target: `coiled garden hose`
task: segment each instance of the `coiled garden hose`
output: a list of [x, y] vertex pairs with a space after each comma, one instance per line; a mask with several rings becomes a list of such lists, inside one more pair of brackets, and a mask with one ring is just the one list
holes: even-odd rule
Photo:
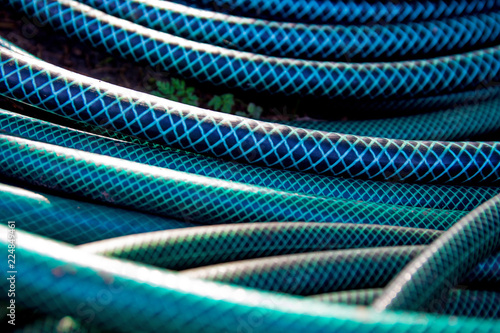
[[[488, 182], [494, 184], [498, 179], [500, 154], [497, 142], [455, 142], [391, 140], [306, 130], [297, 128], [282, 126], [260, 121], [248, 121], [241, 117], [224, 115], [164, 100], [150, 95], [135, 92], [72, 73], [35, 59], [4, 49], [0, 53], [0, 91], [3, 95], [79, 121], [85, 121], [148, 140], [173, 147], [241, 162], [314, 173], [382, 180], [477, 184]], [[23, 77], [37, 77], [32, 80]]]
[[[349, 224], [325, 223], [268, 223], [247, 224], [210, 226], [206, 227], [190, 228], [173, 232], [156, 232], [139, 235], [134, 235], [99, 241], [79, 246], [86, 251], [145, 263], [174, 270], [181, 270], [231, 261], [313, 251], [369, 247], [413, 245], [425, 245], [436, 239], [442, 232], [436, 230], [370, 225], [361, 225], [353, 229]], [[185, 248], [190, 248], [194, 251], [186, 251]]]
[[[185, 1], [181, 4], [152, 0], [3, 0], [11, 8], [104, 51], [203, 82], [267, 94], [307, 95], [365, 109], [374, 119], [327, 122], [296, 121], [268, 122], [214, 112], [116, 86], [53, 65], [0, 38], [0, 95], [54, 115], [51, 122], [0, 109], [0, 182], [0, 236], [1, 249], [15, 248], [17, 327], [19, 332], [161, 332], [423, 332], [499, 332], [500, 266], [500, 141], [470, 141], [481, 135], [499, 136], [500, 60], [500, 2], [493, 0], [421, 0], [397, 4], [389, 1], [249, 0]], [[0, 279], [3, 291], [13, 287], [10, 276]], [[0, 304], [7, 309], [8, 293], [2, 293]], [[57, 123], [62, 115], [71, 124], [68, 128]], [[3, 260], [2, 273], [14, 270]], [[388, 113], [398, 110], [397, 118], [388, 118]]]
[[121, 0], [80, 0], [80, 2], [107, 13], [147, 27], [191, 40], [254, 53], [283, 57], [306, 59], [351, 61], [356, 60], [365, 61], [406, 57], [417, 57], [423, 54], [442, 54], [457, 52], [464, 48], [479, 47], [490, 44], [500, 37], [500, 15], [495, 12], [446, 19], [438, 21], [428, 21], [408, 24], [404, 23], [389, 25], [337, 25], [333, 26], [321, 25], [304, 25], [249, 19], [212, 13], [184, 6], [171, 4], [167, 1]]
[[79, 244], [128, 235], [162, 230], [184, 228], [196, 225], [187, 222], [140, 213], [129, 210], [125, 210], [74, 200], [52, 195], [31, 191], [10, 185], [0, 184], [0, 216], [2, 221], [9, 221], [22, 220], [24, 230], [55, 239], [74, 244]]
[[[25, 272], [24, 278], [17, 281], [20, 302], [29, 306], [37, 307], [55, 315], [68, 315], [79, 316], [103, 329], [127, 331], [163, 331], [218, 332], [228, 329], [233, 330], [253, 328], [265, 332], [302, 331], [319, 332], [330, 331], [357, 332], [390, 331], [401, 332], [442, 332], [457, 329], [467, 332], [480, 331], [493, 332], [499, 327], [495, 320], [481, 320], [387, 311], [381, 312], [368, 308], [361, 310], [353, 307], [330, 304], [294, 297], [256, 291], [191, 278], [164, 270], [83, 252], [69, 246], [18, 231], [18, 256], [24, 259], [18, 263], [18, 270]], [[106, 297], [106, 305], [92, 311], [90, 296], [94, 299], [100, 295]], [[5, 248], [7, 242], [7, 227], [1, 226], [1, 240]], [[7, 281], [2, 281], [2, 286], [6, 286]]]
[[374, 22], [402, 22], [432, 20], [469, 14], [473, 14], [498, 9], [500, 5], [498, 1], [484, 0], [475, 1], [465, 0], [448, 1], [436, 0], [423, 0], [403, 2], [350, 0], [342, 1], [305, 0], [186, 0], [175, 0], [174, 2], [187, 4], [223, 12], [234, 13], [242, 16], [263, 17], [280, 21], [322, 23], [322, 24], [339, 23], [364, 24]]
[[302, 221], [341, 222], [392, 225], [444, 230], [450, 227], [467, 213], [463, 211], [418, 208], [307, 195], [276, 190], [268, 188], [221, 180], [146, 165], [9, 136], [0, 134], [0, 175], [16, 180], [110, 204], [144, 211], [197, 223], [235, 223], [261, 221]]
[[[300, 295], [312, 295], [348, 289], [357, 289], [374, 288], [384, 286], [400, 272], [400, 268], [406, 266], [422, 252], [422, 248], [418, 246], [407, 246], [409, 247], [369, 248], [340, 251], [326, 251], [267, 258], [262, 258], [191, 269], [181, 272], [188, 276], [201, 279], [218, 281], [251, 288]], [[470, 272], [471, 276], [464, 276], [463, 283], [468, 284], [475, 283], [480, 285], [490, 281], [499, 282], [498, 278], [489, 274], [499, 262], [497, 257]]]
[[[497, 318], [500, 314], [500, 303], [498, 299], [499, 293], [495, 292], [461, 289], [456, 289], [446, 293], [442, 293], [442, 300], [432, 303], [429, 308], [434, 312], [454, 316], [468, 316], [490, 318]], [[382, 294], [383, 289], [366, 289], [362, 290], [354, 290], [324, 294], [313, 296], [313, 298], [327, 302], [369, 306], [378, 297]]]
[[98, 135], [80, 131], [5, 111], [0, 111], [0, 126], [4, 132], [24, 138], [61, 146], [109, 156], [149, 165], [220, 179], [303, 194], [389, 204], [402, 206], [469, 211], [498, 193], [498, 187], [488, 187], [425, 185], [406, 183], [392, 183], [320, 176], [240, 164], [195, 154], [158, 145], [152, 145], [147, 142], [104, 130], [94, 126], [86, 126], [88, 130], [102, 134]]
[[273, 93], [348, 98], [372, 98], [413, 97], [421, 95], [439, 94], [470, 89], [497, 80], [500, 76], [500, 66], [497, 60], [500, 53], [499, 47], [495, 46], [475, 51], [425, 60], [405, 61], [390, 63], [336, 63], [264, 56], [246, 52], [240, 52], [195, 42], [154, 30], [111, 16], [87, 6], [71, 0], [9, 0], [8, 3], [18, 10], [69, 35], [91, 44], [95, 47], [99, 46], [114, 54], [136, 61], [144, 61], [151, 65], [173, 71], [185, 77], [220, 85], [248, 90]]
[[398, 117], [378, 119], [338, 121], [285, 121], [281, 123], [291, 126], [299, 127], [330, 132], [347, 133], [357, 133], [358, 135], [411, 140], [457, 140], [470, 139], [479, 134], [492, 133], [496, 132], [500, 122], [496, 120], [499, 116], [498, 109], [500, 105], [498, 98], [487, 102], [451, 108], [434, 112]]

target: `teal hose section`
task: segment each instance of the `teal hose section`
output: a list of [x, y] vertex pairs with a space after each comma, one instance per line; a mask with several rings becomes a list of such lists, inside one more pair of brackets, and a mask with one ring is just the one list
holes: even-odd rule
[[[460, 316], [486, 318], [498, 318], [500, 315], [500, 293], [496, 292], [475, 290], [457, 289], [453, 289], [447, 294], [442, 294], [443, 298], [433, 302], [429, 307], [433, 312], [455, 316]], [[378, 297], [382, 294], [383, 289], [367, 289], [363, 290], [356, 290], [337, 292], [312, 296], [312, 298], [326, 302], [369, 306]]]
[[462, 49], [479, 48], [497, 41], [500, 34], [500, 13], [493, 12], [440, 20], [415, 23], [358, 25], [313, 25], [273, 22], [224, 15], [170, 3], [166, 1], [122, 0], [79, 0], [87, 5], [107, 13], [152, 29], [195, 41], [243, 51], [279, 57], [286, 57], [303, 59], [364, 61], [397, 58], [415, 58], [421, 55], [439, 55], [459, 52]]
[[19, 221], [18, 227], [23, 230], [66, 242], [76, 245], [110, 238], [155, 231], [188, 227], [194, 224], [174, 220], [151, 215], [73, 200], [38, 192], [31, 191], [10, 185], [0, 184], [0, 221], [5, 224], [9, 221]]
[[[1, 0], [7, 9], [105, 53], [191, 80], [202, 90], [210, 84], [247, 98], [301, 98], [309, 116], [322, 115], [333, 122], [256, 120], [191, 106], [114, 85], [53, 65], [0, 38], [0, 96], [9, 99], [0, 110], [0, 247], [8, 251], [10, 260], [1, 261], [0, 287], [6, 291], [14, 285], [18, 332], [280, 332], [425, 333], [500, 332], [500, 281], [500, 104], [500, 0], [419, 0], [397, 3], [387, 0], [180, 0], [176, 3], [156, 0]], [[0, 299], [2, 317], [13, 297], [2, 291]]]
[[495, 251], [500, 248], [500, 218], [499, 214], [500, 202], [500, 195], [497, 195], [474, 210], [457, 223], [429, 246], [424, 252], [408, 265], [404, 269], [385, 289], [383, 294], [374, 302], [374, 307], [378, 309], [392, 308], [397, 309], [412, 309], [425, 308], [440, 291], [448, 289], [459, 281], [461, 277], [479, 262], [488, 257]]
[[[404, 99], [396, 99], [360, 100], [352, 99], [345, 101], [337, 101], [338, 108], [351, 110], [353, 108], [376, 114], [383, 114], [389, 111], [408, 112], [424, 110], [438, 110], [452, 106], [454, 107], [458, 106], [475, 105], [481, 102], [486, 101], [498, 96], [500, 92], [500, 88], [493, 83], [479, 87], [472, 90], [434, 96], [423, 97]], [[6, 40], [0, 37], [0, 46], [12, 51], [25, 55], [36, 57]], [[387, 135], [378, 135], [381, 137], [391, 137], [390, 132], [378, 132], [381, 134], [389, 134]], [[455, 140], [458, 138], [450, 138], [446, 140]], [[458, 133], [456, 135], [464, 135]], [[369, 124], [370, 128], [373, 125]], [[431, 138], [426, 139], [431, 140]]]
[[[91, 134], [9, 112], [0, 110], [0, 126], [3, 132], [28, 139], [123, 159], [149, 165], [220, 179], [297, 193], [319, 196], [414, 207], [469, 211], [498, 193], [498, 187], [485, 187], [430, 185], [424, 185], [405, 183], [391, 183], [340, 178], [265, 168], [212, 158], [156, 145], [134, 138], [103, 130], [94, 126], [86, 126], [88, 130], [96, 132], [101, 135]], [[105, 136], [113, 136], [113, 139]]]
[[439, 236], [442, 232], [434, 230], [372, 225], [358, 225], [355, 229], [347, 224], [299, 223], [264, 223], [212, 226], [163, 231], [104, 240], [82, 245], [80, 249], [93, 253], [125, 259], [174, 270], [180, 270], [232, 261], [296, 253], [337, 249], [369, 247], [413, 245], [426, 245]]
[[498, 1], [485, 0], [475, 1], [465, 0], [451, 1], [433, 0], [405, 1], [405, 2], [362, 0], [333, 1], [313, 0], [196, 0], [174, 0], [178, 3], [185, 3], [189, 5], [211, 9], [222, 12], [233, 13], [243, 16], [262, 17], [290, 22], [304, 22], [326, 24], [338, 23], [363, 24], [368, 24], [372, 22], [399, 22], [431, 20], [497, 10], [500, 6]]
[[11, 0], [6, 2], [31, 17], [62, 31], [69, 36], [102, 48], [113, 54], [175, 72], [184, 77], [203, 82], [248, 90], [289, 95], [315, 96], [347, 98], [373, 98], [412, 97], [424, 94], [440, 94], [469, 89], [498, 80], [500, 76], [500, 65], [498, 61], [500, 50], [498, 46], [460, 54], [422, 60], [381, 63], [320, 62], [288, 58], [281, 58], [257, 55], [252, 53], [235, 51], [191, 41], [137, 25], [123, 19], [119, 19], [71, 0], [37, 0], [33, 1]]
[[[493, 320], [479, 320], [387, 311], [380, 312], [369, 309], [357, 311], [353, 307], [330, 304], [294, 297], [249, 290], [191, 278], [156, 268], [85, 253], [66, 245], [18, 231], [17, 236], [17, 254], [21, 259], [18, 264], [18, 270], [24, 272], [23, 279], [17, 280], [18, 296], [19, 301], [54, 314], [81, 316], [102, 329], [117, 330], [126, 332], [149, 331], [219, 332], [227, 328], [244, 329], [250, 327], [264, 332], [318, 332], [337, 331], [358, 333], [369, 332], [452, 332], [459, 326], [461, 332], [496, 332], [500, 324]], [[87, 297], [108, 292], [111, 296], [108, 305], [97, 311], [89, 312]], [[8, 247], [8, 228], [0, 225], [0, 238], [2, 247]], [[256, 311], [260, 312], [258, 324], [249, 321], [249, 316], [255, 315]], [[216, 308], [225, 316], [208, 315]], [[7, 279], [1, 279], [2, 288], [7, 287]], [[2, 270], [6, 272], [6, 264], [2, 264]], [[84, 316], [77, 310], [86, 311]], [[79, 284], [80, 288], [75, 288], [75, 283]]]
[[0, 135], [0, 174], [5, 177], [102, 202], [130, 208], [191, 222], [210, 224], [279, 221], [339, 222], [390, 225], [446, 230], [467, 213], [462, 211], [417, 208], [357, 201], [304, 195], [205, 177], [141, 164], [5, 135]]
[[[399, 274], [401, 269], [422, 253], [424, 246], [395, 246], [388, 247], [353, 249], [338, 251], [326, 251], [287, 255], [238, 261], [190, 269], [181, 272], [189, 277], [217, 281], [261, 290], [300, 295], [312, 295], [350, 289], [380, 288], [384, 286]], [[463, 275], [461, 282], [468, 284], [481, 284], [500, 281], [500, 277], [497, 273], [500, 256], [496, 255], [475, 268], [471, 269], [469, 275]]]
[[158, 143], [207, 155], [253, 164], [329, 175], [394, 181], [419, 182], [483, 184], [494, 185], [499, 180], [500, 154], [497, 142], [406, 141], [314, 131], [246, 119], [188, 106], [125, 89], [69, 72], [46, 63], [5, 49], [0, 49], [0, 94], [76, 120], [106, 127]]
[[498, 110], [500, 106], [500, 100], [495, 99], [486, 102], [462, 106], [439, 111], [408, 116], [378, 119], [338, 121], [287, 121], [282, 123], [290, 126], [332, 132], [407, 140], [467, 140], [479, 135], [498, 131], [500, 124], [500, 114]]

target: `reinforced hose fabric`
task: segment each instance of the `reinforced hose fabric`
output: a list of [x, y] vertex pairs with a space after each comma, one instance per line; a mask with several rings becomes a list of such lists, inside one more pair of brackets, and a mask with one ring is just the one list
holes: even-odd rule
[[[19, 299], [24, 304], [37, 307], [58, 315], [72, 315], [78, 317], [78, 309], [84, 310], [89, 295], [93, 296], [106, 291], [113, 296], [110, 303], [95, 314], [92, 321], [100, 328], [130, 332], [145, 331], [183, 330], [197, 332], [219, 332], [227, 328], [251, 326], [266, 332], [300, 331], [321, 332], [330, 330], [348, 332], [373, 332], [384, 328], [399, 332], [441, 332], [450, 330], [450, 324], [466, 332], [481, 331], [494, 332], [498, 327], [498, 322], [461, 318], [452, 318], [440, 316], [392, 312], [379, 312], [368, 308], [358, 312], [353, 307], [330, 304], [288, 296], [255, 291], [186, 277], [175, 273], [79, 251], [69, 246], [18, 231], [18, 254], [25, 259], [19, 265], [19, 269], [30, 274], [18, 281]], [[249, 324], [249, 317], [257, 312], [262, 314], [258, 325]], [[6, 226], [0, 226], [2, 231], [0, 239], [5, 248], [8, 242]], [[143, 316], [133, 316], [139, 311], [143, 311]], [[224, 315], [219, 317], [219, 311], [223, 311]], [[6, 279], [1, 286], [8, 285]], [[79, 287], [75, 287], [75, 283], [80, 283]]]
[[[500, 154], [497, 142], [461, 142], [393, 140], [308, 130], [246, 119], [241, 117], [226, 115], [172, 102], [146, 94], [131, 91], [61, 69], [36, 59], [4, 49], [0, 51], [0, 94], [76, 120], [88, 122], [165, 145], [241, 162], [322, 174], [380, 180], [478, 184], [487, 182], [494, 183], [498, 180]], [[24, 77], [37, 77], [25, 81]]]
[[298, 59], [263, 56], [245, 52], [240, 52], [188, 40], [141, 26], [109, 15], [77, 2], [69, 0], [37, 0], [33, 1], [11, 0], [8, 3], [29, 16], [90, 44], [95, 47], [99, 46], [114, 54], [136, 61], [144, 61], [153, 66], [160, 66], [168, 71], [174, 71], [185, 77], [218, 85], [262, 92], [330, 97], [373, 98], [410, 97], [453, 92], [459, 90], [472, 89], [481, 83], [486, 84], [497, 81], [500, 76], [500, 66], [497, 60], [500, 53], [499, 47], [495, 46], [470, 52], [422, 60], [381, 63], [355, 63], [310, 61]]
[[384, 203], [403, 206], [469, 211], [498, 193], [498, 187], [423, 185], [407, 183], [392, 183], [320, 176], [240, 164], [195, 154], [158, 145], [152, 145], [145, 141], [105, 130], [92, 126], [85, 126], [87, 130], [102, 134], [97, 135], [72, 129], [5, 111], [0, 111], [0, 126], [10, 134], [28, 139], [123, 159], [148, 165], [242, 183], [298, 193], [371, 202]]
[[[2, 261], [1, 289], [15, 288], [16, 328], [21, 332], [254, 332], [451, 333], [500, 331], [500, 184], [500, 38], [500, 0], [420, 0], [398, 3], [385, 0], [215, 0], [180, 0], [175, 2], [152, 0], [0, 0], [8, 9], [38, 21], [68, 38], [141, 65], [149, 65], [197, 82], [201, 90], [209, 84], [253, 97], [292, 96], [325, 103], [324, 109], [309, 111], [334, 121], [305, 119], [256, 120], [195, 107], [117, 86], [59, 67], [0, 37], [0, 95], [10, 103], [0, 103], [0, 244], [16, 261]], [[0, 305], [8, 307], [13, 298], [2, 291]], [[352, 119], [340, 120], [343, 110], [353, 109]], [[33, 111], [24, 115], [23, 103]]]
[[462, 0], [458, 1], [422, 0], [408, 2], [376, 1], [364, 1], [360, 0], [350, 1], [296, 0], [197, 0], [176, 0], [175, 3], [184, 3], [198, 7], [206, 7], [217, 11], [235, 13], [242, 16], [263, 17], [281, 21], [320, 23], [359, 23], [364, 24], [372, 22], [401, 22], [430, 20], [476, 13], [498, 9], [499, 5], [498, 1], [481, 0], [477, 1]]
[[248, 19], [212, 13], [172, 4], [167, 1], [119, 0], [81, 0], [80, 2], [107, 13], [147, 27], [191, 40], [259, 54], [292, 58], [326, 60], [374, 60], [417, 57], [421, 55], [443, 54], [457, 52], [464, 48], [479, 47], [490, 44], [499, 38], [500, 30], [500, 16], [495, 11], [473, 16], [464, 16], [437, 21], [429, 21], [407, 24], [383, 25], [334, 25], [336, 26], [295, 24]]

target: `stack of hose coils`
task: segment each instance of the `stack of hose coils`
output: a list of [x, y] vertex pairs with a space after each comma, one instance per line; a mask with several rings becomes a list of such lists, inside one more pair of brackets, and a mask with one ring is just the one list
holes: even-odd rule
[[337, 332], [367, 333], [500, 332], [500, 139], [500, 69], [500, 0], [175, 0], [1, 0], [5, 9], [41, 23], [56, 34], [139, 66], [150, 66], [202, 85], [269, 98], [298, 98], [328, 101], [316, 114], [335, 115], [335, 105], [362, 110], [371, 118], [343, 121], [263, 121], [204, 109], [121, 87], [58, 67], [4, 39], [0, 40], [0, 94], [4, 101], [34, 110], [30, 115], [5, 107], [0, 112], [0, 182], [1, 303], [5, 332]]

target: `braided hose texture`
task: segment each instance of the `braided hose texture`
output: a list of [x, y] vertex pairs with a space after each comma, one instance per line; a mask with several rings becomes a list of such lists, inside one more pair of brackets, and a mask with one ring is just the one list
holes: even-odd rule
[[383, 1], [364, 1], [360, 0], [352, 1], [294, 0], [184, 0], [176, 0], [177, 3], [184, 3], [217, 11], [234, 13], [242, 16], [265, 17], [282, 21], [318, 23], [326, 24], [337, 23], [365, 24], [372, 22], [401, 22], [431, 20], [477, 13], [498, 9], [500, 5], [498, 1], [486, 0], [475, 1], [465, 0], [446, 1], [438, 0], [423, 0], [403, 2]]
[[[77, 120], [82, 120], [173, 147], [243, 162], [330, 175], [401, 181], [473, 183], [495, 183], [498, 179], [500, 155], [497, 142], [455, 142], [394, 140], [305, 130], [231, 116], [166, 101], [162, 99], [120, 88], [68, 72], [38, 60], [4, 49], [0, 51], [0, 94], [16, 99]], [[33, 76], [37, 76], [37, 80], [24, 80]]]
[[453, 53], [465, 48], [469, 49], [491, 44], [499, 38], [500, 30], [500, 14], [494, 12], [435, 21], [407, 24], [350, 26], [301, 25], [241, 18], [195, 10], [189, 7], [175, 5], [165, 1], [121, 0], [80, 0], [85, 4], [114, 16], [133, 22], [146, 27], [195, 41], [253, 53], [273, 56], [306, 59], [352, 61], [365, 61], [398, 58], [406, 58]]
[[323, 62], [263, 56], [251, 53], [234, 51], [223, 48], [195, 42], [143, 27], [125, 20], [119, 19], [71, 0], [37, 0], [33, 1], [11, 0], [9, 4], [36, 19], [96, 47], [103, 47], [109, 52], [136, 61], [141, 61], [173, 71], [185, 77], [229, 87], [237, 87], [241, 89], [274, 93], [349, 98], [373, 98], [410, 97], [422, 95], [446, 93], [473, 88], [499, 79], [500, 65], [497, 60], [500, 52], [497, 46], [466, 53], [422, 60], [381, 63], [367, 63]]
[[[10, 103], [0, 103], [0, 247], [15, 256], [15, 262], [1, 260], [0, 288], [7, 291], [15, 286], [18, 332], [264, 332], [441, 333], [500, 332], [500, 193], [500, 104], [500, 0], [420, 0], [398, 3], [385, 0], [180, 0], [176, 3], [156, 0], [1, 0], [5, 7], [73, 40], [143, 66], [151, 66], [205, 87], [220, 86], [248, 97], [293, 96], [318, 105], [330, 98], [326, 107], [309, 112], [335, 121], [291, 120], [255, 120], [187, 105], [97, 80], [47, 62], [0, 37], [0, 95]], [[0, 306], [11, 314], [12, 295], [1, 292]], [[31, 116], [24, 114], [23, 104], [30, 106]], [[365, 112], [363, 120], [353, 110]]]

